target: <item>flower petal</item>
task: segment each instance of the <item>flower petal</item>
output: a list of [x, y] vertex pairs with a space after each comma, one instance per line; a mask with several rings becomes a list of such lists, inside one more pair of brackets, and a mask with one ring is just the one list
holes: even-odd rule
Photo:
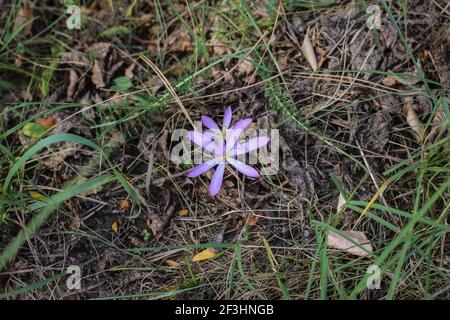
[[228, 128], [230, 126], [232, 119], [232, 109], [230, 105], [226, 110], [224, 115], [223, 122], [223, 128]]
[[203, 133], [199, 131], [188, 131], [187, 133], [187, 137], [193, 142], [199, 146], [211, 152], [214, 152], [215, 146], [214, 142], [211, 139], [211, 133]]
[[247, 119], [242, 119], [237, 122], [231, 129], [234, 130], [239, 129], [244, 130], [250, 125], [253, 120], [252, 118], [245, 118]]
[[194, 177], [196, 177], [202, 174], [210, 169], [214, 166], [219, 162], [219, 160], [215, 158], [205, 162], [195, 167], [189, 172], [187, 176], [191, 178]]
[[219, 129], [218, 125], [216, 123], [211, 117], [202, 115], [204, 116], [201, 117], [203, 125], [210, 129]]
[[215, 196], [220, 190], [222, 183], [224, 172], [225, 167], [225, 163], [223, 160], [217, 167], [210, 184], [209, 191], [211, 196]]
[[227, 162], [231, 164], [234, 167], [240, 172], [247, 176], [254, 177], [259, 177], [259, 175], [258, 171], [254, 168], [239, 161], [233, 158], [229, 157], [227, 157]]
[[263, 137], [259, 137], [253, 138], [241, 144], [239, 143], [236, 145], [234, 154], [237, 155], [244, 154], [265, 146], [270, 140], [270, 138], [266, 136], [261, 136]]
[[233, 128], [227, 130], [226, 147], [226, 152], [228, 152], [234, 148], [235, 148], [237, 142], [243, 130], [241, 129], [233, 129]]

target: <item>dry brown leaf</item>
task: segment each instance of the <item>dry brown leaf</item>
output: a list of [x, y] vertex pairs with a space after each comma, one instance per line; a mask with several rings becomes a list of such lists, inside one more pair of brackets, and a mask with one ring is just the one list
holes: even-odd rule
[[129, 201], [126, 199], [123, 199], [119, 200], [119, 205], [121, 209], [124, 209], [129, 208]]
[[424, 141], [425, 135], [425, 131], [423, 123], [422, 123], [417, 114], [411, 101], [407, 101], [405, 105], [404, 106], [404, 112], [406, 115], [406, 120], [409, 125], [411, 128], [416, 134], [418, 138], [421, 143]]
[[113, 230], [116, 234], [118, 229], [119, 231], [119, 226], [117, 222], [117, 220], [113, 222], [111, 226], [112, 232]]
[[195, 255], [192, 260], [193, 262], [197, 262], [214, 258], [219, 254], [213, 250], [214, 249], [208, 248]]
[[174, 205], [173, 205], [168, 208], [166, 212], [159, 216], [157, 215], [152, 214], [147, 222], [147, 224], [151, 230], [153, 234], [157, 240], [161, 237], [164, 229], [167, 224], [170, 220], [172, 216], [175, 211], [175, 209]]
[[177, 262], [177, 261], [169, 259], [166, 259], [164, 262], [170, 267], [179, 267], [180, 265], [181, 264]]
[[311, 41], [307, 33], [306, 33], [302, 46], [302, 50], [303, 54], [314, 72], [317, 71], [318, 67], [317, 61], [313, 46]]
[[339, 196], [337, 208], [337, 213], [339, 213], [343, 207], [345, 205], [346, 201], [342, 194], [340, 192]]
[[36, 122], [40, 124], [47, 129], [48, 129], [52, 128], [55, 124], [55, 119], [52, 117], [48, 117], [46, 118], [38, 119]]
[[397, 82], [396, 78], [393, 76], [391, 75], [386, 77], [381, 81], [383, 85], [390, 87], [394, 86]]
[[362, 246], [362, 248], [358, 246], [349, 240], [342, 236], [336, 233], [331, 231], [327, 237], [327, 242], [328, 246], [337, 249], [343, 250], [349, 253], [359, 256], [366, 256], [373, 251], [372, 247], [369, 241], [366, 236], [363, 232], [355, 231], [340, 231], [344, 234], [349, 238], [353, 239], [354, 241]]
[[252, 214], [253, 215], [248, 216], [246, 220], [247, 225], [250, 226], [256, 225], [261, 218], [260, 216]]
[[183, 209], [179, 211], [178, 210], [178, 215], [182, 217], [187, 216], [189, 213], [188, 209]]
[[100, 66], [99, 62], [96, 59], [92, 68], [92, 82], [96, 85], [97, 89], [105, 87], [105, 84], [103, 80], [103, 73]]
[[67, 97], [68, 99], [72, 99], [79, 81], [77, 74], [73, 69], [70, 69], [69, 72], [69, 84], [67, 90]]

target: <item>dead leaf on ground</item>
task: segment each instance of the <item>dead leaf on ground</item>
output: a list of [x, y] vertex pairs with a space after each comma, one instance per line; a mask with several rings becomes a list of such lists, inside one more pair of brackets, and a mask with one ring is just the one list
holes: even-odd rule
[[302, 46], [302, 51], [306, 59], [314, 72], [317, 71], [318, 67], [317, 61], [313, 46], [311, 41], [307, 33], [306, 32], [305, 37]]
[[129, 208], [129, 201], [126, 199], [123, 199], [119, 200], [119, 205], [121, 209], [124, 209]]
[[172, 216], [175, 211], [175, 207], [176, 206], [172, 205], [161, 215], [160, 216], [152, 214], [151, 216], [147, 222], [147, 224], [151, 230], [156, 239], [159, 240], [161, 237], [165, 227], [170, 220]]
[[406, 120], [408, 124], [411, 128], [416, 134], [418, 138], [421, 143], [424, 141], [425, 135], [425, 131], [424, 126], [422, 122], [419, 118], [414, 108], [414, 106], [410, 100], [408, 100], [404, 106], [404, 112], [406, 115]]
[[47, 129], [48, 129], [52, 128], [55, 124], [55, 119], [52, 117], [48, 117], [46, 118], [42, 118], [37, 120], [36, 122], [38, 123]]
[[189, 210], [187, 209], [183, 209], [179, 211], [178, 212], [178, 216], [179, 216], [183, 217], [188, 215], [189, 214]]
[[391, 75], [386, 77], [381, 81], [383, 85], [390, 87], [394, 86], [397, 82], [396, 78], [393, 76]]
[[252, 214], [246, 218], [246, 223], [249, 227], [250, 226], [256, 225], [261, 218], [261, 216], [256, 215]]
[[180, 266], [180, 263], [174, 260], [168, 259], [167, 258], [164, 262], [170, 267], [171, 267], [175, 268]]
[[337, 213], [339, 213], [344, 206], [346, 202], [346, 200], [342, 194], [340, 192], [339, 196], [337, 208]]
[[356, 244], [342, 236], [332, 231], [328, 233], [327, 242], [328, 246], [337, 249], [343, 250], [349, 253], [362, 257], [366, 256], [373, 251], [371, 243], [363, 232], [355, 231], [340, 231], [344, 234], [349, 238], [353, 239], [357, 243], [361, 245], [361, 247], [357, 246]]
[[103, 80], [103, 73], [100, 66], [99, 62], [96, 59], [92, 68], [92, 82], [96, 85], [97, 89], [105, 87], [105, 84]]
[[200, 252], [194, 256], [192, 260], [193, 262], [197, 262], [205, 260], [213, 259], [213, 258], [217, 257], [218, 253], [213, 250], [211, 247]]

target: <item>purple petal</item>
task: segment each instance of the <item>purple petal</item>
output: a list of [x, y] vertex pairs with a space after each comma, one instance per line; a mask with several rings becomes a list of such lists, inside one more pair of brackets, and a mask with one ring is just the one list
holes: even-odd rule
[[231, 129], [233, 130], [238, 129], [245, 130], [251, 123], [253, 121], [252, 118], [245, 118], [247, 119], [242, 119], [237, 122]]
[[232, 109], [230, 105], [226, 110], [224, 115], [223, 124], [223, 128], [228, 128], [230, 126], [232, 119]]
[[215, 146], [215, 145], [211, 140], [211, 134], [209, 133], [204, 133], [197, 131], [188, 131], [187, 136], [191, 141], [205, 149], [211, 152], [214, 152]]
[[241, 129], [228, 129], [226, 141], [226, 152], [230, 151], [231, 150], [235, 147], [236, 143], [238, 140], [243, 130]]
[[220, 190], [222, 183], [224, 172], [225, 167], [225, 163], [223, 160], [217, 167], [210, 184], [209, 191], [211, 196], [215, 196]]
[[203, 125], [210, 129], [219, 129], [218, 125], [216, 123], [211, 117], [207, 116], [203, 116], [201, 117]]
[[210, 169], [214, 166], [219, 162], [219, 160], [215, 158], [205, 162], [195, 167], [189, 172], [187, 176], [191, 178], [194, 177], [196, 177], [202, 174]]
[[247, 176], [254, 177], [259, 177], [259, 174], [257, 170], [252, 167], [241, 162], [233, 158], [229, 157], [227, 158], [227, 162], [231, 164], [233, 166], [240, 172]]
[[246, 142], [242, 144], [237, 144], [235, 148], [235, 155], [238, 155], [247, 153], [262, 147], [266, 145], [270, 140], [270, 138], [266, 136], [261, 136], [263, 137], [259, 137], [253, 138]]

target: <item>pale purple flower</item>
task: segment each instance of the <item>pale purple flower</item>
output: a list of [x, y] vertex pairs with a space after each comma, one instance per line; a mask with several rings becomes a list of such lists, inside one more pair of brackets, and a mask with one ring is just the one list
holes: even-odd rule
[[270, 141], [269, 137], [264, 136], [253, 138], [243, 143], [239, 143], [239, 137], [244, 130], [251, 124], [252, 119], [250, 118], [239, 120], [234, 126], [230, 127], [232, 120], [232, 110], [229, 106], [224, 114], [222, 129], [220, 129], [216, 122], [211, 118], [207, 116], [202, 116], [202, 123], [210, 130], [204, 133], [197, 131], [188, 131], [188, 138], [196, 144], [213, 154], [213, 159], [207, 161], [194, 168], [188, 173], [188, 177], [196, 177], [217, 166], [209, 188], [210, 195], [214, 196], [219, 192], [221, 187], [226, 164], [230, 164], [238, 171], [249, 177], [258, 177], [259, 173], [256, 169], [236, 159], [235, 156], [247, 153], [255, 150], [266, 145]]

